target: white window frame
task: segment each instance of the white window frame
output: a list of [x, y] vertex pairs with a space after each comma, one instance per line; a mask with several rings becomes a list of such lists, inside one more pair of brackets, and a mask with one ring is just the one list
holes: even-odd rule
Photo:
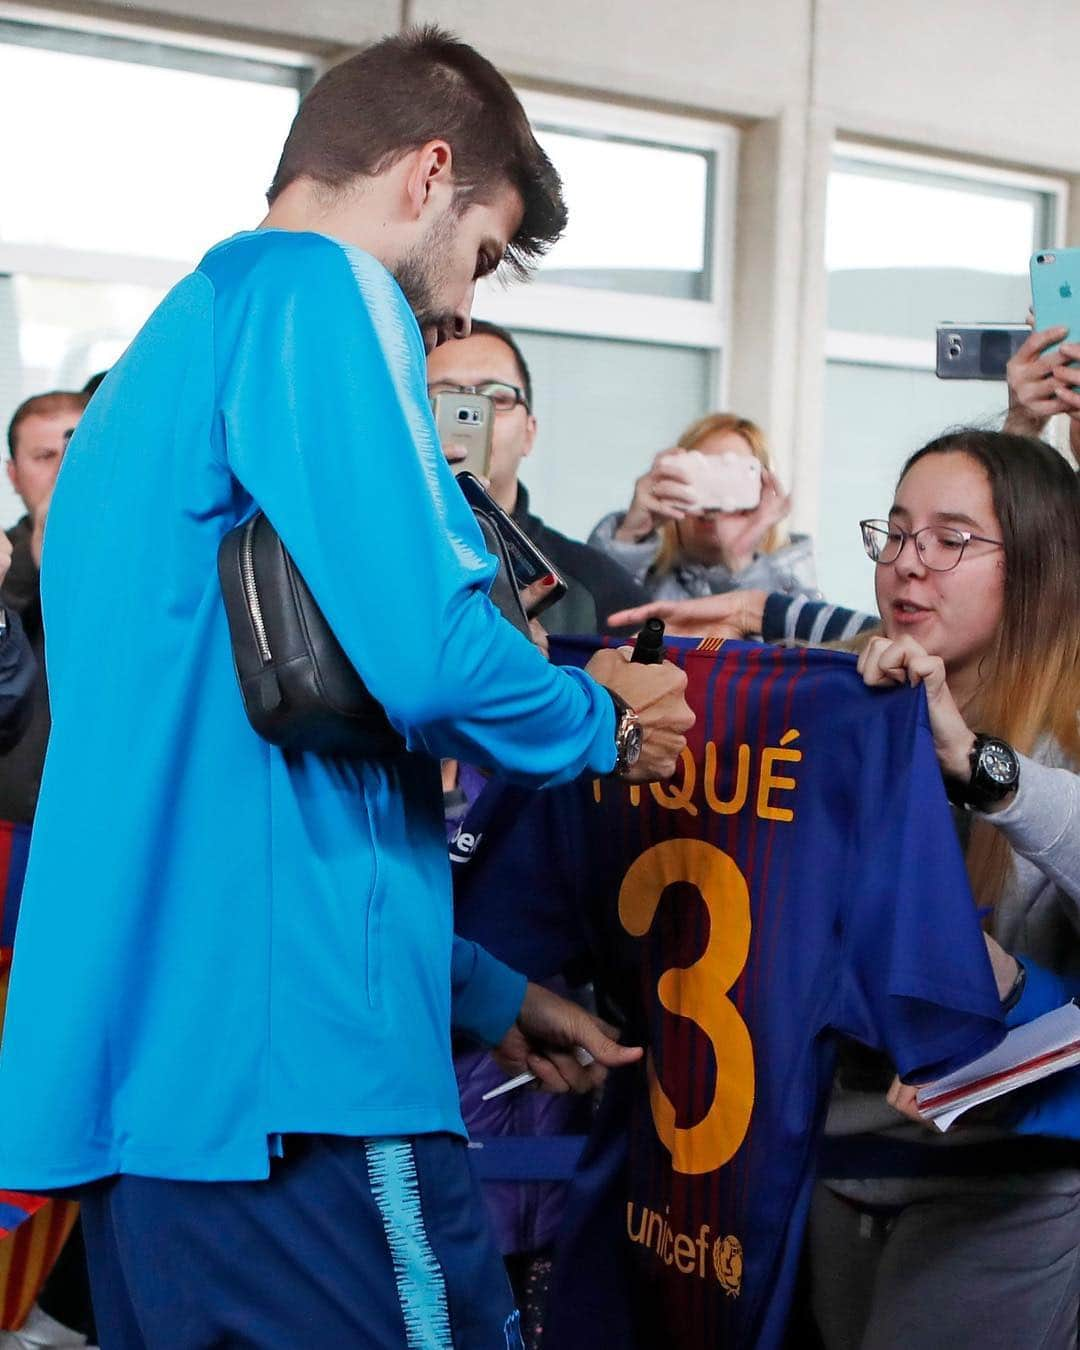
[[725, 406], [731, 307], [737, 177], [738, 129], [720, 122], [676, 116], [519, 88], [518, 93], [531, 122], [556, 131], [591, 133], [676, 149], [705, 151], [713, 157], [711, 217], [706, 223], [710, 241], [709, 300], [692, 300], [545, 282], [541, 279], [505, 287], [497, 277], [477, 288], [477, 314], [508, 328], [703, 349], [711, 353], [710, 392], [712, 406]]
[[[839, 138], [833, 143], [830, 175], [834, 159], [864, 163], [871, 169], [894, 167], [934, 176], [957, 178], [976, 185], [984, 184], [989, 188], [1010, 187], [1047, 194], [1051, 201], [1051, 240], [1047, 247], [1063, 247], [1068, 208], [1069, 186], [1065, 178], [991, 166], [957, 159], [904, 151]], [[877, 366], [919, 371], [934, 371], [936, 367], [936, 340], [932, 337], [922, 339], [828, 329], [825, 340], [825, 360], [847, 364]], [[954, 316], [961, 323], [965, 316]]]
[[[147, 45], [147, 65], [153, 65], [153, 47], [173, 47], [188, 52], [257, 62], [296, 70], [298, 85], [302, 93], [304, 72], [318, 72], [320, 62], [314, 55], [296, 50], [256, 45], [244, 42], [212, 38], [143, 25], [99, 19], [14, 4], [0, 3], [0, 21], [8, 21], [87, 36], [88, 55], [94, 38], [116, 38]], [[54, 279], [139, 285], [167, 290], [190, 271], [194, 260], [81, 250], [58, 246], [0, 241], [0, 274], [38, 276]]]

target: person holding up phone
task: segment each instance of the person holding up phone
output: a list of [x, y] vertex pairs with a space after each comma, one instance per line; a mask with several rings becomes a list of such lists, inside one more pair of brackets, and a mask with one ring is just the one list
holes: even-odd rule
[[803, 535], [786, 536], [780, 527], [790, 510], [790, 499], [772, 470], [765, 435], [754, 422], [730, 413], [713, 413], [692, 424], [681, 436], [676, 447], [662, 452], [636, 483], [629, 510], [604, 516], [590, 535], [589, 544], [604, 551], [640, 581], [652, 600], [678, 600], [746, 588], [796, 595], [818, 595], [811, 539]]
[[[1009, 390], [1009, 409], [1003, 429], [1017, 434], [1043, 437], [1051, 419], [1059, 413], [1069, 417], [1069, 446], [1073, 456], [1080, 464], [1080, 394], [1072, 380], [1078, 379], [1076, 365], [1080, 360], [1080, 345], [1064, 340], [1069, 332], [1064, 326], [1058, 326], [1032, 332], [1007, 365], [1006, 374]], [[1029, 311], [1028, 321], [1034, 323], [1034, 315]]]
[[[536, 547], [549, 558], [567, 590], [542, 613], [545, 629], [558, 634], [582, 634], [609, 631], [607, 616], [615, 610], [638, 605], [647, 598], [636, 581], [604, 553], [558, 531], [533, 511], [527, 488], [520, 478], [522, 464], [532, 454], [538, 431], [531, 374], [522, 349], [510, 331], [490, 322], [475, 320], [468, 337], [439, 346], [428, 355], [428, 387], [444, 452], [456, 472], [466, 468], [487, 481], [492, 498]], [[473, 424], [459, 419], [461, 410], [490, 401], [491, 421]]]

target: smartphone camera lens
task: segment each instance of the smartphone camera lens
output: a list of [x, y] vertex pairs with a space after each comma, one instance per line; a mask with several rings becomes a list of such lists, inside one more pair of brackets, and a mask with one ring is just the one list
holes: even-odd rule
[[459, 408], [457, 416], [459, 422], [468, 422], [470, 419], [468, 408]]

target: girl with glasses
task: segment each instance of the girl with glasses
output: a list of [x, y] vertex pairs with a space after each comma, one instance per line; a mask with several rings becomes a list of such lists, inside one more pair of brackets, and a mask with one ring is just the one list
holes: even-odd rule
[[[1020, 966], [1004, 953], [1014, 952], [1058, 973], [1080, 970], [1080, 484], [1067, 462], [1044, 442], [1000, 433], [965, 431], [943, 436], [913, 455], [904, 467], [887, 520], [861, 522], [866, 549], [873, 562], [881, 630], [860, 640], [859, 670], [870, 685], [924, 684], [937, 755], [965, 846], [974, 895], [984, 911], [1003, 999], [1017, 1003], [1024, 989]], [[810, 1250], [814, 1311], [827, 1349], [898, 1350], [900, 1346], [1076, 1347], [1080, 1282], [1080, 1161], [1072, 1144], [1018, 1137], [1010, 1128], [1018, 1103], [1009, 1099], [984, 1121], [942, 1136], [898, 1115], [886, 1095], [891, 1068], [854, 1049], [843, 1056], [829, 1120], [829, 1161], [845, 1173], [859, 1148], [870, 1161], [865, 1177], [828, 1178], [819, 1185], [811, 1217]], [[927, 923], [933, 923], [934, 896], [926, 896]]]
[[[969, 429], [942, 436], [913, 455], [904, 467], [888, 517], [861, 522], [864, 545], [874, 565], [879, 624], [852, 642], [863, 678], [871, 685], [924, 684], [937, 755], [964, 845], [975, 899], [985, 913], [988, 946], [1010, 1020], [1027, 1020], [1080, 992], [1080, 483], [1067, 461], [1042, 440]], [[1076, 1346], [1080, 1265], [1080, 1157], [1073, 1142], [1030, 1134], [1080, 1137], [1080, 1073], [1067, 1074], [1004, 1100], [989, 1116], [942, 1136], [922, 1124], [887, 1062], [851, 1047], [843, 1056], [828, 1121], [823, 1174], [812, 1209], [809, 1250], [813, 1309], [826, 1350], [952, 1350], [972, 1346], [1051, 1350]], [[615, 617], [630, 623], [658, 613], [673, 631], [742, 635], [741, 611], [716, 612], [722, 596], [650, 606]], [[926, 922], [934, 923], [934, 895], [926, 895]]]

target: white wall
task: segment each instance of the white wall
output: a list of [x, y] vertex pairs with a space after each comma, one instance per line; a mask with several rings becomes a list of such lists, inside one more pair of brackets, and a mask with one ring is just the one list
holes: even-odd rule
[[78, 0], [39, 3], [35, 0], [19, 0], [20, 10], [38, 9], [46, 17], [49, 10], [125, 22], [187, 28], [195, 27], [221, 36], [287, 40], [284, 45], [302, 43], [305, 49], [328, 50], [358, 45], [396, 29], [402, 21], [403, 0], [314, 0], [309, 4], [298, 0], [139, 0], [138, 5], [119, 0], [113, 4], [84, 3]]
[[1080, 172], [1080, 138], [1073, 115], [1080, 72], [1080, 7], [1072, 0], [1031, 0], [1019, 7], [1004, 0], [878, 0], [857, 5], [848, 0], [818, 0], [813, 99], [843, 128], [1033, 166]]
[[409, 16], [418, 21], [437, 21], [452, 28], [513, 75], [610, 93], [637, 101], [654, 101], [722, 113], [737, 110], [750, 116], [774, 116], [789, 102], [803, 101], [807, 89], [810, 9], [807, 0], [680, 0], [666, 4], [642, 0], [566, 0], [412, 0]]

